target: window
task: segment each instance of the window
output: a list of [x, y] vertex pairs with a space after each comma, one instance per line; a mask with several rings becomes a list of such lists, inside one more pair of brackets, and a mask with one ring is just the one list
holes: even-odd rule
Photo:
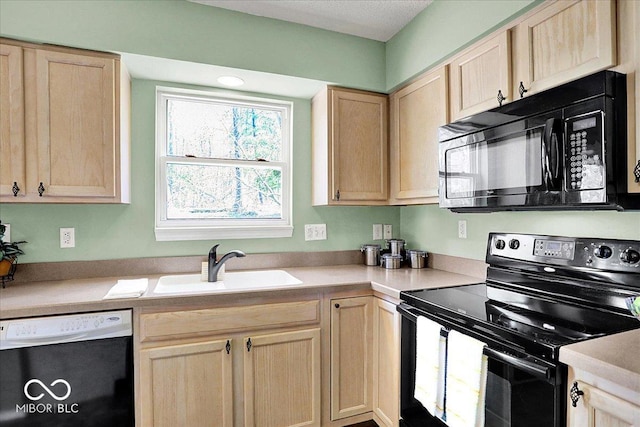
[[156, 179], [156, 240], [190, 240], [227, 238], [291, 237], [293, 229], [291, 219], [291, 103], [243, 97], [219, 96], [213, 93], [167, 88], [157, 88]]

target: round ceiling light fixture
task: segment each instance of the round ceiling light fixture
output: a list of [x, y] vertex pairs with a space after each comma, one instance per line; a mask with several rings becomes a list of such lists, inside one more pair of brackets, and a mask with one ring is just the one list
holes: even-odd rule
[[231, 87], [236, 87], [240, 86], [244, 84], [244, 80], [238, 77], [234, 76], [222, 76], [217, 79], [217, 80], [220, 84]]

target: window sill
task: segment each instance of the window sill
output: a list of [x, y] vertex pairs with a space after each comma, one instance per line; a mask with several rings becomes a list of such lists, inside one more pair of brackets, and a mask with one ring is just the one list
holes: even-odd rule
[[235, 227], [187, 227], [173, 228], [169, 227], [155, 228], [155, 233], [156, 241], [172, 241], [195, 240], [230, 239], [280, 238], [292, 237], [294, 227], [289, 225], [281, 226], [257, 226]]

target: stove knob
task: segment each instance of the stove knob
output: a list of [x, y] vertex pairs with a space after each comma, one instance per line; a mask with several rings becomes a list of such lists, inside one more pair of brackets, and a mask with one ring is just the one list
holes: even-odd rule
[[621, 253], [620, 256], [620, 260], [624, 263], [634, 264], [639, 262], [640, 260], [640, 254], [638, 251], [631, 249], [627, 249]]
[[500, 250], [504, 249], [505, 247], [505, 241], [501, 239], [497, 239], [495, 243], [495, 247]]
[[519, 248], [520, 244], [519, 240], [515, 239], [511, 239], [509, 243], [509, 247], [514, 250], [516, 250]]
[[597, 258], [606, 259], [612, 256], [613, 252], [611, 248], [608, 246], [604, 245], [600, 245], [594, 250], [594, 254]]

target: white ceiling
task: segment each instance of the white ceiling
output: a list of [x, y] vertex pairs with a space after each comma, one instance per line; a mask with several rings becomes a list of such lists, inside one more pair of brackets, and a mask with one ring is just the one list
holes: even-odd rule
[[282, 20], [385, 42], [392, 37], [434, 0], [188, 0], [193, 2], [240, 12]]

